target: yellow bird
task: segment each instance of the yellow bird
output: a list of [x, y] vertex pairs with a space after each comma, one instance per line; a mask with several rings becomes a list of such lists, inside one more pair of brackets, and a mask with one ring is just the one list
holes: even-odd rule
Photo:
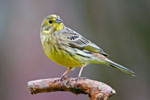
[[61, 79], [72, 69], [76, 67], [81, 67], [78, 77], [80, 77], [83, 69], [86, 65], [94, 63], [97, 64], [104, 64], [120, 70], [132, 76], [136, 76], [135, 72], [134, 72], [119, 64], [118, 64], [107, 58], [107, 54], [99, 47], [95, 44], [85, 38], [78, 33], [71, 29], [67, 27], [63, 24], [63, 20], [57, 15], [53, 14], [44, 18], [44, 19], [41, 25], [40, 36], [42, 44], [44, 50], [46, 55], [53, 61], [63, 66], [68, 67], [68, 68], [65, 72], [61, 77]]

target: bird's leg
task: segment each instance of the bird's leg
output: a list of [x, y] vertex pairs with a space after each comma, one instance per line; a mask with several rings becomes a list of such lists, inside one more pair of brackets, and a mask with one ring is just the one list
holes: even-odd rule
[[79, 72], [77, 80], [78, 78], [78, 80], [81, 79], [88, 79], [85, 77], [81, 77], [81, 75], [84, 67], [85, 66], [81, 67]]
[[81, 77], [81, 73], [82, 73], [84, 67], [81, 67], [79, 72], [78, 77], [79, 79]]
[[59, 82], [59, 86], [61, 89], [61, 81], [63, 81], [64, 80], [66, 75], [70, 72], [71, 68], [69, 66], [68, 68], [61, 76]]
[[71, 68], [67, 67], [69, 68], [62, 74], [60, 78], [61, 80], [65, 78], [66, 75], [70, 72]]
[[81, 77], [81, 75], [84, 67], [83, 65], [80, 69], [76, 82], [76, 88], [77, 86], [79, 78], [80, 79], [86, 79], [86, 77]]

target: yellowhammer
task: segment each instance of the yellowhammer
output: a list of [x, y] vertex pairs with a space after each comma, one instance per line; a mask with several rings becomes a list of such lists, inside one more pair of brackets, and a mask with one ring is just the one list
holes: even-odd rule
[[61, 76], [61, 78], [65, 76], [70, 70], [76, 67], [81, 67], [78, 77], [80, 77], [84, 66], [85, 66], [88, 64], [94, 63], [99, 64], [103, 64], [111, 66], [120, 70], [132, 76], [135, 76], [135, 73], [132, 71], [121, 65], [114, 62], [107, 58], [107, 54], [99, 47], [95, 44], [85, 38], [78, 33], [71, 29], [67, 27], [63, 24], [63, 20], [58, 16], [54, 14], [53, 14], [51, 15], [50, 15], [45, 18], [44, 19], [41, 26], [40, 35], [41, 40], [43, 48], [46, 54], [50, 59], [59, 64], [68, 68], [65, 73]]

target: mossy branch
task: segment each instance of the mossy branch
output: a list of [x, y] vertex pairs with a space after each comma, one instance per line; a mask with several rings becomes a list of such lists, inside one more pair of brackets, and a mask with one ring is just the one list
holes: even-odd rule
[[61, 83], [61, 88], [59, 82], [60, 78], [50, 78], [48, 79], [43, 79], [31, 81], [28, 82], [28, 88], [30, 89], [31, 93], [31, 94], [35, 94], [48, 92], [65, 91], [69, 91], [75, 94], [88, 94], [91, 99], [92, 100], [106, 100], [110, 97], [115, 94], [115, 90], [113, 89], [109, 86], [104, 83], [93, 80], [87, 79], [79, 79], [77, 82], [77, 78], [65, 78]]

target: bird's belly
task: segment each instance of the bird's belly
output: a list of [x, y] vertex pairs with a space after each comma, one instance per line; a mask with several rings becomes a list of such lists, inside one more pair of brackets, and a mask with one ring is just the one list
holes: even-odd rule
[[44, 48], [44, 50], [47, 56], [53, 61], [63, 66], [68, 67], [74, 68], [75, 67], [81, 67], [85, 65], [85, 63], [81, 62], [76, 59], [72, 58], [74, 57], [72, 56], [67, 52], [65, 50], [59, 49], [56, 47], [47, 47], [49, 48]]

